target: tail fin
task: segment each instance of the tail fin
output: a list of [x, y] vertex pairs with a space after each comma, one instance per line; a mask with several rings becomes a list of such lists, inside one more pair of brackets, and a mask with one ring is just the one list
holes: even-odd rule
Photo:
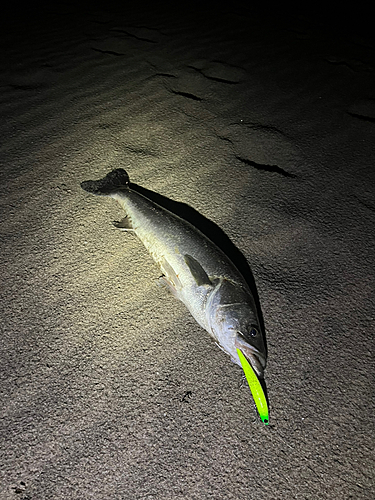
[[108, 195], [114, 192], [128, 188], [129, 181], [129, 177], [126, 171], [120, 168], [121, 169], [116, 169], [110, 172], [103, 178], [99, 180], [95, 181], [91, 180], [85, 181], [81, 183], [81, 188], [86, 191], [93, 194], [98, 195]]

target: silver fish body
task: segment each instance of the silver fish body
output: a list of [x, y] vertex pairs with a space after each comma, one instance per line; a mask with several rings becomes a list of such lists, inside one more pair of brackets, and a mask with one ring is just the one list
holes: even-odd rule
[[110, 196], [120, 203], [126, 213], [126, 217], [115, 225], [120, 228], [134, 231], [161, 269], [164, 276], [163, 280], [174, 295], [184, 303], [194, 318], [215, 340], [219, 347], [229, 354], [233, 362], [241, 366], [236, 348], [240, 349], [249, 361], [259, 377], [263, 377], [266, 360], [266, 350], [254, 300], [246, 281], [231, 260], [210, 240], [194, 226], [136, 191], [129, 188], [129, 177], [124, 169], [116, 169], [100, 180], [82, 182], [81, 186], [84, 190], [97, 195]]

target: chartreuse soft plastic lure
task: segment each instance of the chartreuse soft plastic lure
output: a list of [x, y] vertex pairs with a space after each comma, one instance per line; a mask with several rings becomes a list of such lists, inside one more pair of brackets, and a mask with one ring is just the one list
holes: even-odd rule
[[258, 379], [256, 374], [248, 361], [241, 351], [241, 350], [237, 348], [237, 352], [244, 372], [250, 389], [253, 397], [260, 417], [262, 421], [265, 425], [269, 425], [269, 418], [267, 401], [262, 387]]

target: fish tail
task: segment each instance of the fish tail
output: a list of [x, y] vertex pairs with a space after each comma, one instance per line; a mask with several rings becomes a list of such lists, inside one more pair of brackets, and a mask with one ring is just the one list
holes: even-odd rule
[[129, 177], [127, 173], [124, 169], [119, 168], [111, 171], [104, 178], [94, 181], [93, 180], [83, 181], [81, 184], [81, 188], [86, 191], [93, 194], [98, 195], [109, 195], [113, 193], [117, 192], [121, 190], [128, 189], [129, 181]]

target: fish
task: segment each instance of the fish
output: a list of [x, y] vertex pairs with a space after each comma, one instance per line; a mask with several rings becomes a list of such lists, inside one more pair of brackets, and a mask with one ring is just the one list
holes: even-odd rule
[[235, 265], [223, 251], [204, 234], [193, 225], [130, 187], [129, 175], [123, 168], [110, 171], [103, 179], [83, 181], [81, 185], [82, 189], [91, 194], [110, 197], [117, 201], [125, 211], [126, 215], [121, 221], [113, 223], [117, 228], [127, 231], [132, 231], [137, 235], [161, 270], [162, 274], [161, 280], [175, 297], [183, 302], [198, 324], [212, 336], [218, 347], [228, 354], [233, 362], [241, 367], [241, 361], [237, 349], [239, 349], [260, 379], [264, 379], [267, 356], [264, 333], [261, 328], [255, 300], [247, 282]]

